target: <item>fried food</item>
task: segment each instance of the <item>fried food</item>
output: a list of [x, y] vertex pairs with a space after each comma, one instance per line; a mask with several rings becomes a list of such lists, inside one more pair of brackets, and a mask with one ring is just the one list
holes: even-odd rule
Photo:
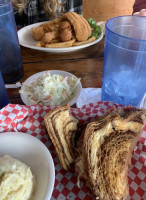
[[59, 21], [58, 19], [54, 19], [54, 20], [47, 22], [43, 24], [38, 27], [34, 28], [32, 28], [32, 35], [34, 39], [40, 41], [38, 40], [42, 40], [46, 33], [51, 32], [58, 32], [59, 26]]
[[32, 35], [35, 40], [42, 40], [43, 36], [44, 38], [45, 32], [42, 26], [40, 26], [36, 28], [32, 28]]
[[32, 35], [35, 40], [39, 41], [35, 46], [39, 47], [52, 48], [63, 48], [67, 47], [83, 45], [91, 42], [95, 40], [96, 38], [91, 35], [91, 28], [88, 22], [85, 18], [78, 14], [74, 12], [69, 12], [64, 14], [63, 14], [60, 19], [55, 19], [53, 20], [40, 25], [39, 27], [33, 28], [32, 29]]
[[75, 41], [75, 39], [72, 40], [64, 42], [53, 43], [47, 44], [46, 43], [45, 48], [58, 48], [71, 47]]
[[59, 27], [59, 19], [57, 18], [51, 21], [49, 21], [41, 25], [43, 28], [45, 32], [54, 31], [58, 31]]
[[68, 41], [72, 39], [72, 31], [74, 30], [72, 30], [70, 22], [66, 21], [62, 21], [64, 22], [60, 22], [59, 28], [60, 34], [59, 33], [60, 39], [60, 41], [65, 42], [63, 41]]
[[39, 47], [45, 47], [45, 45], [47, 45], [55, 43], [57, 44], [61, 42], [60, 41], [59, 39], [54, 39], [50, 42], [52, 43], [47, 44], [42, 41], [40, 41], [34, 46]]
[[60, 35], [60, 39], [63, 43], [63, 41], [68, 41], [72, 39], [72, 34], [71, 30], [67, 29], [65, 29], [61, 31]]
[[73, 46], [78, 46], [86, 44], [94, 41], [96, 38], [94, 36], [85, 41], [80, 42], [76, 41], [73, 43]]
[[52, 41], [53, 40], [58, 38], [59, 36], [59, 35], [58, 31], [51, 31], [47, 33], [46, 32], [42, 40], [44, 43], [51, 43]]
[[43, 41], [46, 43], [50, 43], [55, 37], [53, 32], [48, 32], [48, 34], [47, 32], [43, 38]]
[[69, 21], [62, 21], [61, 23], [60, 21], [59, 30], [60, 31], [61, 31], [65, 29], [67, 29], [71, 30], [71, 25]]
[[42, 41], [40, 41], [34, 46], [39, 47], [43, 47]]
[[86, 19], [80, 15], [74, 12], [68, 12], [64, 14], [63, 14], [60, 19], [61, 22], [66, 20], [70, 22], [70, 23], [73, 27], [75, 34], [76, 37], [78, 41], [86, 41], [91, 34], [91, 28]]

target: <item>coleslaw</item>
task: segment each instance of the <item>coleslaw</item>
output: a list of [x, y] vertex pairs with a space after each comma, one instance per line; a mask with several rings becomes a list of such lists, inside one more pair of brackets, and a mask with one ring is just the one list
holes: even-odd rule
[[43, 105], [63, 105], [69, 102], [72, 98], [77, 85], [80, 81], [81, 80], [77, 78], [72, 76], [71, 77], [65, 76], [65, 77], [58, 74], [55, 74], [51, 75], [49, 71], [47, 72], [46, 72], [41, 76], [40, 76], [33, 81], [29, 84], [22, 84], [24, 85], [24, 89], [21, 89], [19, 92], [24, 94], [27, 95], [29, 101], [32, 105], [36, 104]]

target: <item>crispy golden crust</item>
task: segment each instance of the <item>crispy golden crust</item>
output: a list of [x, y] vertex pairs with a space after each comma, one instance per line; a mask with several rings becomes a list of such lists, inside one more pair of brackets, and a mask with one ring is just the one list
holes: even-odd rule
[[59, 19], [57, 18], [51, 21], [49, 21], [41, 25], [41, 28], [42, 26], [45, 32], [46, 33], [52, 31], [58, 31], [59, 27]]
[[70, 41], [72, 38], [72, 34], [71, 30], [67, 29], [65, 29], [61, 31], [59, 37], [60, 35], [60, 40], [63, 41]]
[[42, 40], [43, 36], [44, 38], [45, 32], [43, 28], [44, 27], [38, 27], [36, 28], [32, 28], [32, 35], [34, 39], [40, 41], [38, 40]]
[[73, 39], [68, 41], [62, 42], [54, 42], [49, 44], [45, 44], [45, 48], [60, 48], [71, 47], [75, 40], [76, 39]]
[[38, 27], [34, 28], [32, 28], [32, 35], [34, 39], [39, 41], [36, 45], [37, 47], [54, 48], [61, 48], [75, 46], [83, 45], [91, 42], [95, 40], [94, 36], [93, 38], [88, 39], [91, 34], [92, 31], [90, 26], [85, 18], [78, 14], [74, 12], [69, 12], [64, 14], [63, 14], [60, 19], [55, 19], [51, 21], [46, 22]]
[[113, 200], [111, 199], [119, 200], [123, 200], [127, 197], [129, 193], [128, 184], [128, 172], [131, 160], [132, 152], [140, 136], [143, 125], [143, 123], [146, 118], [146, 111], [133, 110], [133, 111], [128, 112], [122, 116], [118, 113], [109, 114], [99, 120], [98, 120], [87, 125], [87, 127], [85, 131], [83, 143], [84, 155], [86, 166], [87, 175], [95, 196], [95, 198], [103, 200]]
[[78, 46], [87, 44], [94, 41], [95, 40], [97, 39], [93, 36], [94, 37], [92, 37], [85, 41], [80, 42], [76, 41], [73, 43], [73, 46]]
[[55, 147], [58, 157], [63, 168], [66, 170], [70, 167], [70, 165], [74, 160], [73, 148], [72, 143], [72, 136], [77, 130], [77, 128], [78, 120], [71, 116], [69, 112], [69, 105], [65, 105], [67, 106], [64, 106], [56, 108], [48, 113], [45, 117], [44, 119], [46, 128], [47, 128], [48, 133]]
[[66, 20], [70, 22], [70, 23], [73, 27], [75, 34], [76, 37], [78, 41], [86, 41], [91, 34], [91, 28], [86, 19], [82, 17], [82, 16], [74, 12], [68, 12], [64, 14], [63, 14], [60, 19], [60, 21], [64, 21]]

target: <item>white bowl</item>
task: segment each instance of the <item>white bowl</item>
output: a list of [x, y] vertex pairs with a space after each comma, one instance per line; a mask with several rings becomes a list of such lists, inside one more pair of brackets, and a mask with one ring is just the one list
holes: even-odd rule
[[[76, 87], [75, 91], [71, 100], [68, 102], [70, 106], [71, 106], [76, 103], [77, 100], [80, 95], [82, 88], [81, 82], [80, 81]], [[72, 77], [72, 76], [77, 79], [78, 79], [77, 77], [70, 73], [65, 71], [55, 70], [51, 70], [50, 73], [51, 75], [56, 74], [58, 74], [64, 77]], [[38, 73], [37, 73], [31, 76], [22, 83], [25, 84], [29, 84], [33, 81], [40, 76], [41, 76], [46, 72], [48, 71], [43, 71]], [[22, 93], [20, 93], [21, 98], [24, 104], [30, 106], [34, 104], [31, 104], [26, 94]], [[23, 90], [25, 90], [25, 86], [23, 84], [21, 88]]]
[[51, 197], [53, 191], [55, 178], [55, 173], [54, 164], [50, 153], [46, 146], [38, 139], [33, 136], [30, 135], [25, 133], [16, 133], [10, 132], [8, 133], [1, 133], [0, 136], [0, 156], [8, 155], [13, 157], [21, 161], [29, 166], [36, 179], [36, 188], [35, 188], [33, 200], [49, 200]]

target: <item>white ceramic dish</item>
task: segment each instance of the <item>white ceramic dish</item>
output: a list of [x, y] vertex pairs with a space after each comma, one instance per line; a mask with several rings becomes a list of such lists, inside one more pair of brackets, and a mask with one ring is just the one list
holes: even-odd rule
[[[82, 88], [81, 82], [80, 81], [76, 87], [75, 91], [71, 100], [68, 102], [70, 106], [71, 106], [76, 103], [77, 99], [79, 96], [81, 92]], [[72, 76], [77, 79], [77, 77], [70, 73], [65, 71], [55, 70], [51, 70], [50, 73], [51, 75], [56, 74], [62, 75], [63, 77], [67, 76], [70, 77]], [[38, 73], [37, 73], [33, 75], [27, 79], [26, 79], [24, 83], [27, 84], [31, 83], [35, 79], [40, 76], [47, 71], [43, 71]], [[27, 95], [22, 93], [21, 95], [20, 93], [21, 98], [25, 105], [31, 106], [32, 104], [30, 103], [28, 98]], [[25, 87], [23, 84], [21, 88], [23, 91], [25, 88]]]
[[54, 186], [55, 174], [54, 164], [50, 153], [46, 146], [38, 139], [33, 136], [30, 135], [25, 133], [19, 133], [15, 132], [15, 133], [11, 132], [7, 133], [1, 133], [0, 136], [0, 156], [8, 155], [13, 157], [23, 162], [29, 166], [36, 179], [36, 188], [35, 188], [33, 200], [48, 200], [51, 198]]
[[38, 27], [40, 25], [46, 22], [39, 22], [41, 23], [37, 23], [30, 25], [29, 25], [23, 28], [18, 31], [18, 36], [20, 45], [24, 46], [25, 47], [41, 51], [47, 52], [58, 53], [69, 52], [77, 50], [88, 47], [97, 43], [103, 38], [103, 32], [100, 37], [96, 40], [87, 44], [82, 45], [78, 46], [62, 48], [49, 48], [37, 47], [35, 46], [37, 42], [37, 41], [33, 39], [32, 34], [32, 28]]

